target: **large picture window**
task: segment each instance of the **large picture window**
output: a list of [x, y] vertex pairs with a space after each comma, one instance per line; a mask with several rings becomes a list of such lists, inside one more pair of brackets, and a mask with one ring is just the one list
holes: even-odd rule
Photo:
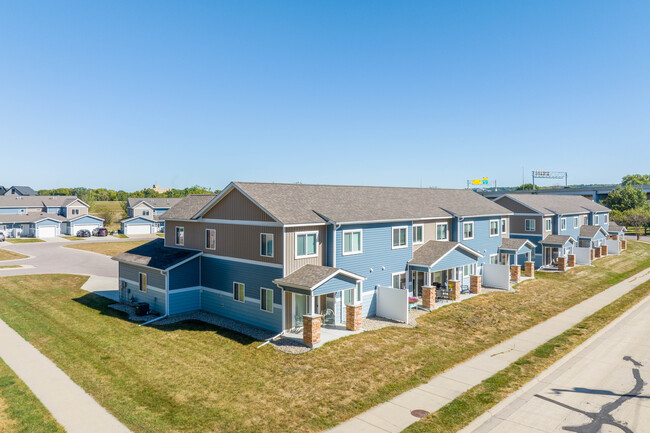
[[318, 257], [317, 249], [318, 239], [318, 232], [302, 232], [296, 234], [296, 258]]
[[392, 249], [401, 248], [407, 248], [407, 233], [408, 229], [405, 225], [404, 227], [394, 227], [392, 230]]
[[175, 241], [176, 245], [184, 245], [184, 227], [176, 227], [175, 230]]
[[396, 273], [392, 274], [392, 286], [393, 288], [406, 289], [406, 272], [402, 272], [400, 273]]
[[536, 227], [536, 221], [533, 219], [526, 219], [525, 222], [525, 231], [535, 231]]
[[343, 231], [343, 255], [349, 255], [362, 253], [362, 230], [350, 230], [348, 231]]
[[264, 257], [273, 257], [274, 255], [273, 234], [265, 233], [260, 234], [260, 255]]

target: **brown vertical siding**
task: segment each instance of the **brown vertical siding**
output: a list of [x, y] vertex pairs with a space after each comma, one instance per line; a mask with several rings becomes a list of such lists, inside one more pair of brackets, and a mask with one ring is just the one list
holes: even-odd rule
[[[281, 227], [272, 227], [232, 224], [222, 224], [199, 222], [166, 221], [165, 237], [167, 246], [175, 246], [175, 227], [180, 226], [184, 227], [185, 242], [184, 247], [190, 249], [202, 250], [205, 254], [210, 254], [276, 264], [282, 264], [283, 239]], [[274, 235], [274, 257], [264, 257], [260, 255], [260, 233], [270, 233]], [[216, 246], [214, 250], [205, 248], [206, 229], [216, 229]]]
[[225, 196], [211, 209], [202, 217], [205, 219], [222, 219], [252, 221], [275, 221], [270, 216], [235, 188]]
[[[509, 233], [526, 234], [542, 234], [543, 220], [541, 216], [510, 216], [509, 223]], [[536, 230], [533, 232], [529, 232], [525, 231], [525, 219], [534, 219], [536, 222]]]
[[[285, 240], [286, 244], [285, 261], [285, 274], [289, 274], [299, 269], [303, 266], [307, 264], [326, 265], [327, 261], [325, 244], [326, 242], [326, 226], [322, 225], [321, 226], [289, 227], [285, 229]], [[318, 231], [318, 256], [312, 258], [296, 259], [295, 256], [296, 252], [295, 239], [295, 234], [298, 232], [306, 232], [309, 231]]]

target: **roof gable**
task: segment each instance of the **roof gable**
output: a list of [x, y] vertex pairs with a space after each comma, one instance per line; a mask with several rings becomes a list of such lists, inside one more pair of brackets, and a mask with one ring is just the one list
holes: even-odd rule
[[257, 203], [234, 185], [227, 188], [213, 200], [207, 208], [201, 212], [201, 217], [205, 219], [219, 219], [249, 221], [260, 221], [271, 222], [276, 221], [272, 216]]

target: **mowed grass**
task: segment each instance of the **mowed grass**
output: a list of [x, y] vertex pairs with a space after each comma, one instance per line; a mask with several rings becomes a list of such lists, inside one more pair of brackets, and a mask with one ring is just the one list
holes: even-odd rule
[[0, 432], [5, 433], [64, 433], [65, 431], [56, 421], [50, 413], [8, 366], [0, 358]]
[[53, 361], [100, 403], [135, 432], [200, 432], [319, 431], [335, 425], [428, 380], [439, 373], [607, 288], [650, 265], [650, 245], [633, 242], [622, 256], [612, 256], [596, 261], [594, 267], [579, 267], [564, 274], [539, 273], [537, 279], [518, 284], [516, 294], [491, 293], [438, 309], [419, 318], [418, 328], [387, 328], [343, 338], [303, 355], [288, 355], [277, 351], [269, 345], [256, 349], [260, 343], [236, 333], [198, 322], [189, 322], [163, 327], [141, 327], [126, 320], [123, 314], [107, 307], [112, 301], [79, 289], [86, 277], [67, 275], [28, 276], [0, 278], [0, 317]]
[[19, 268], [22, 266], [20, 265], [4, 265], [6, 266], [0, 265], [0, 269], [6, 269]]
[[126, 251], [149, 242], [151, 240], [144, 240], [140, 241], [107, 242], [98, 242], [79, 244], [66, 245], [65, 247], [89, 251], [104, 254], [112, 257]]
[[650, 281], [642, 284], [561, 334], [551, 339], [478, 385], [470, 389], [425, 419], [418, 422], [405, 429], [405, 433], [448, 433], [457, 432], [518, 389], [530, 381], [640, 301], [650, 295]]
[[60, 237], [69, 241], [78, 241], [85, 240], [86, 238], [74, 236], [68, 236], [62, 235], [64, 236], [60, 236]]
[[28, 256], [15, 252], [4, 249], [0, 249], [0, 261], [14, 260], [21, 259], [29, 257]]
[[30, 243], [45, 242], [44, 240], [37, 238], [7, 238], [6, 241], [7, 242], [11, 243], [16, 244]]

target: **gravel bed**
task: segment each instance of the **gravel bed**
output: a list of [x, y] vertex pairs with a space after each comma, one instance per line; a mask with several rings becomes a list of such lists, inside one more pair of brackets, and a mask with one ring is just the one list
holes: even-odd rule
[[409, 322], [407, 323], [397, 321], [376, 316], [368, 317], [362, 319], [362, 329], [365, 331], [372, 331], [391, 326], [399, 327], [412, 328], [417, 326], [417, 318], [424, 314], [429, 313], [426, 310], [416, 309], [409, 312]]
[[128, 314], [129, 315], [128, 319], [132, 321], [141, 322], [145, 322], [153, 319], [160, 316], [157, 314], [151, 314], [144, 316], [139, 316], [135, 315], [135, 307], [128, 305], [120, 303], [110, 304], [109, 307], [114, 309]]
[[300, 341], [290, 338], [280, 337], [282, 338], [277, 339], [271, 343], [275, 349], [288, 354], [302, 354], [314, 350]]

